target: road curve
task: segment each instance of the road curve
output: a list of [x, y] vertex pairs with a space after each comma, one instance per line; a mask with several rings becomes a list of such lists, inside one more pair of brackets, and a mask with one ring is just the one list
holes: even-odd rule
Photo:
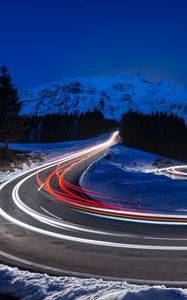
[[[31, 270], [44, 272], [55, 275], [96, 276], [108, 279], [124, 279], [129, 282], [140, 283], [163, 283], [170, 286], [187, 286], [187, 236], [186, 215], [163, 215], [152, 212], [128, 211], [114, 204], [110, 196], [100, 194], [101, 201], [95, 201], [87, 196], [86, 191], [81, 189], [78, 183], [80, 176], [91, 163], [101, 157], [109, 147], [117, 142], [118, 138], [117, 131], [104, 143], [80, 150], [46, 163], [42, 167], [36, 168], [10, 181], [6, 182], [0, 186], [0, 261], [6, 263]], [[177, 172], [183, 172], [181, 167]]]

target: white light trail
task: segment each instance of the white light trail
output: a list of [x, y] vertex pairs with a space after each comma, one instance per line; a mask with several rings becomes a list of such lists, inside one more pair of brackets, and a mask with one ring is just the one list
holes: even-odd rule
[[[76, 242], [95, 245], [112, 247], [136, 249], [155, 250], [187, 250], [187, 246], [173, 246], [153, 245], [135, 244], [111, 242], [105, 241], [98, 239], [88, 239], [71, 235], [59, 233], [52, 231], [54, 227], [67, 230], [85, 232], [92, 234], [112, 235], [115, 234], [98, 230], [94, 230], [75, 225], [69, 224], [62, 220], [58, 220], [55, 218], [47, 216], [34, 210], [29, 207], [20, 199], [19, 192], [20, 187], [28, 180], [40, 172], [42, 172], [59, 164], [71, 161], [72, 159], [80, 157], [86, 154], [92, 153], [97, 150], [103, 151], [115, 143], [118, 132], [115, 132], [108, 141], [87, 149], [78, 151], [75, 153], [70, 155], [45, 164], [41, 167], [37, 167], [30, 171], [24, 173], [25, 177], [18, 182], [13, 189], [12, 196], [14, 203], [21, 211], [40, 222], [52, 227], [51, 230], [46, 230], [23, 222], [8, 214], [0, 207], [0, 215], [5, 219], [25, 229], [47, 236], [61, 239]], [[187, 225], [187, 222], [182, 221], [182, 219], [186, 219], [186, 215], [164, 214], [158, 214], [142, 212], [118, 210], [95, 207], [89, 207], [95, 210], [95, 213], [90, 213], [94, 215], [115, 219], [122, 219], [127, 221], [136, 222], [156, 224], [179, 225]], [[149, 220], [135, 219], [138, 217], [161, 218], [161, 220]], [[103, 212], [108, 213], [121, 214], [122, 217], [111, 216], [102, 214]], [[166, 221], [162, 221], [163, 218], [169, 219], [170, 218], [174, 218], [178, 220], [178, 222]], [[0, 187], [1, 190], [16, 178], [4, 183]], [[171, 167], [172, 172], [176, 170], [176, 167]], [[135, 218], [129, 219], [128, 214]], [[178, 166], [177, 172], [181, 173]], [[84, 205], [80, 205], [84, 208]]]

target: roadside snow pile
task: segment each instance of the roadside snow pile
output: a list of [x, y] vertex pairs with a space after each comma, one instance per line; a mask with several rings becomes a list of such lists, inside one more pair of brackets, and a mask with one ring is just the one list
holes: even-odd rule
[[56, 82], [25, 92], [22, 96], [22, 106], [21, 115], [26, 116], [42, 116], [56, 114], [75, 115], [79, 115], [88, 111], [92, 112], [96, 109], [102, 112], [106, 119], [114, 119], [118, 121], [120, 120], [123, 113], [129, 110], [138, 110], [145, 113], [149, 113], [153, 111], [166, 111], [170, 113], [172, 112], [184, 117], [187, 121], [187, 106], [186, 102], [187, 96], [187, 88], [182, 86], [178, 86], [166, 81], [155, 83], [149, 81], [142, 74], [132, 75], [126, 74], [121, 76], [105, 77], [75, 78], [74, 79], [66, 78], [60, 81]]
[[102, 300], [172, 300], [183, 300], [187, 299], [187, 290], [170, 288], [166, 288], [163, 286], [154, 287], [131, 285], [125, 282], [104, 281], [100, 279], [80, 279], [72, 277], [53, 277], [45, 274], [31, 273], [27, 271], [21, 271], [16, 268], [12, 268], [4, 265], [0, 265], [0, 294], [5, 293], [16, 296], [23, 300], [95, 300], [93, 299]]
[[23, 173], [30, 170], [35, 167], [39, 165], [39, 163], [32, 163], [28, 165], [29, 164], [24, 163], [21, 168], [14, 168], [14, 166], [11, 167], [15, 169], [14, 170], [13, 172], [8, 171], [4, 172], [0, 172], [0, 183], [2, 183], [2, 182], [7, 180], [12, 179], [15, 177], [16, 177], [22, 173]]
[[[104, 159], [98, 161], [92, 164], [82, 176], [80, 179], [80, 184], [83, 189], [92, 190], [99, 194], [110, 195], [113, 199], [109, 200], [114, 204], [119, 204], [125, 207], [140, 209], [147, 209], [157, 211], [175, 211], [179, 212], [186, 211], [187, 207], [186, 197], [187, 197], [187, 180], [174, 180], [165, 176], [159, 176], [152, 172], [156, 167], [156, 165], [162, 161], [170, 163], [171, 165], [180, 164], [173, 160], [164, 159], [157, 155], [127, 147], [119, 144], [109, 149]], [[91, 195], [91, 197], [99, 201], [99, 197]], [[138, 204], [140, 200], [141, 205]]]
[[[35, 162], [37, 163], [32, 163], [28, 164], [24, 163], [21, 168], [14, 168], [14, 172], [0, 172], [0, 183], [6, 180], [8, 180], [20, 175], [25, 172], [30, 170], [35, 167], [36, 167], [41, 164], [45, 161], [49, 159], [51, 159], [57, 156], [65, 155], [67, 153], [80, 149], [91, 145], [91, 146], [106, 140], [109, 136], [109, 134], [104, 134], [94, 138], [83, 140], [77, 140], [64, 142], [54, 143], [14, 143], [10, 144], [10, 148], [14, 150], [27, 151], [32, 155], [35, 156], [37, 155], [43, 157], [43, 162], [41, 161]], [[0, 142], [0, 146], [2, 145]]]

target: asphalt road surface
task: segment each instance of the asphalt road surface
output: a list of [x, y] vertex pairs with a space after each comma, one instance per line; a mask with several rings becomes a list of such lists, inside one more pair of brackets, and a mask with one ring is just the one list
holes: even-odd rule
[[105, 279], [124, 280], [135, 283], [162, 284], [169, 286], [187, 286], [187, 224], [168, 225], [170, 223], [139, 222], [128, 219], [120, 219], [104, 214], [112, 208], [102, 206], [102, 201], [95, 203], [80, 188], [78, 184], [80, 176], [91, 163], [103, 155], [107, 148], [117, 141], [117, 133], [107, 143], [103, 143], [97, 147], [91, 147], [47, 163], [41, 168], [35, 169], [1, 185], [0, 196], [0, 262], [34, 271], [43, 272], [53, 275], [70, 275], [84, 277], [101, 277]]

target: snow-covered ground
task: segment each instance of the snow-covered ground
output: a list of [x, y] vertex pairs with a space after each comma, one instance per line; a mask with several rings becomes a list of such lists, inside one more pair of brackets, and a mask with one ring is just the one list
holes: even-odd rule
[[78, 115], [96, 109], [102, 112], [106, 119], [114, 119], [118, 121], [120, 120], [122, 115], [129, 110], [138, 110], [145, 113], [149, 113], [153, 111], [164, 111], [176, 113], [181, 116], [187, 121], [187, 106], [186, 102], [187, 96], [187, 87], [183, 86], [175, 85], [167, 81], [156, 82], [158, 83], [151, 82], [144, 76], [139, 74], [135, 75], [125, 74], [120, 76], [104, 77], [74, 78], [65, 78], [60, 81], [51, 83], [26, 92], [22, 96], [22, 104], [21, 115], [32, 116], [41, 116], [53, 114]]
[[[105, 134], [98, 137], [85, 140], [77, 140], [64, 142], [54, 143], [14, 143], [10, 144], [10, 148], [16, 150], [27, 151], [34, 156], [38, 154], [42, 156], [44, 160], [52, 159], [53, 157], [61, 155], [64, 155], [69, 152], [77, 150], [83, 147], [87, 147], [88, 146], [93, 145], [101, 141], [103, 141], [107, 139], [109, 135]], [[39, 162], [37, 163], [33, 163], [29, 165], [25, 163], [22, 165], [22, 169], [15, 168], [13, 172], [0, 172], [0, 183], [6, 180], [13, 178], [22, 173], [37, 166], [38, 165], [43, 163], [44, 162]], [[0, 148], [2, 146], [1, 142], [0, 144]]]
[[54, 277], [44, 274], [32, 273], [25, 271], [21, 271], [16, 268], [11, 268], [0, 264], [0, 293], [5, 293], [17, 296], [24, 300], [97, 300], [163, 300], [183, 300], [187, 299], [187, 290], [183, 289], [167, 288], [163, 286], [152, 287], [146, 286], [140, 286], [128, 284], [125, 282], [104, 281], [100, 279], [80, 279], [72, 277]]
[[[187, 299], [187, 290], [183, 289], [166, 288], [163, 286], [149, 287], [151, 286], [140, 286], [129, 284], [123, 281], [104, 281], [100, 279], [82, 279], [71, 277], [54, 277], [44, 274], [32, 273], [3, 265], [0, 265], [0, 294], [4, 293], [14, 295], [24, 300], [97, 300], [152, 300], [183, 300]], [[126, 161], [121, 161], [121, 146], [116, 146], [108, 152], [111, 157], [98, 162], [96, 165], [108, 164], [109, 169], [111, 164], [111, 166], [123, 170], [121, 171], [127, 170], [132, 173], [144, 171], [145, 168], [151, 168], [152, 163], [155, 159], [155, 155], [147, 154], [139, 151], [126, 149], [124, 148], [126, 155]], [[38, 151], [46, 154], [46, 160], [57, 155], [61, 155], [67, 152], [75, 150], [85, 146], [92, 145], [107, 138], [107, 134], [101, 137], [82, 141], [76, 141], [51, 144], [12, 144], [11, 147], [15, 149], [23, 150]], [[107, 170], [99, 167], [99, 171], [103, 179], [104, 172]], [[4, 179], [10, 179], [10, 177], [15, 176], [14, 171], [13, 173], [5, 176]], [[86, 176], [92, 174], [92, 166]], [[94, 166], [96, 173], [96, 179], [98, 175], [97, 167]], [[135, 159], [138, 153], [138, 160]], [[19, 170], [20, 173], [24, 171]]]
[[[113, 203], [117, 203], [123, 206], [133, 207], [134, 208], [164, 211], [172, 211], [183, 212], [187, 210], [187, 180], [174, 180], [165, 176], [157, 175], [151, 171], [155, 170], [155, 161], [159, 159], [160, 156], [149, 153], [131, 148], [125, 147], [120, 144], [111, 147], [104, 159], [99, 160], [90, 167], [81, 177], [80, 182], [83, 188], [96, 191], [96, 192], [111, 196], [114, 198]], [[164, 161], [169, 162], [173, 165], [179, 164], [179, 162], [163, 158]], [[140, 207], [138, 207], [138, 201], [140, 201]]]

